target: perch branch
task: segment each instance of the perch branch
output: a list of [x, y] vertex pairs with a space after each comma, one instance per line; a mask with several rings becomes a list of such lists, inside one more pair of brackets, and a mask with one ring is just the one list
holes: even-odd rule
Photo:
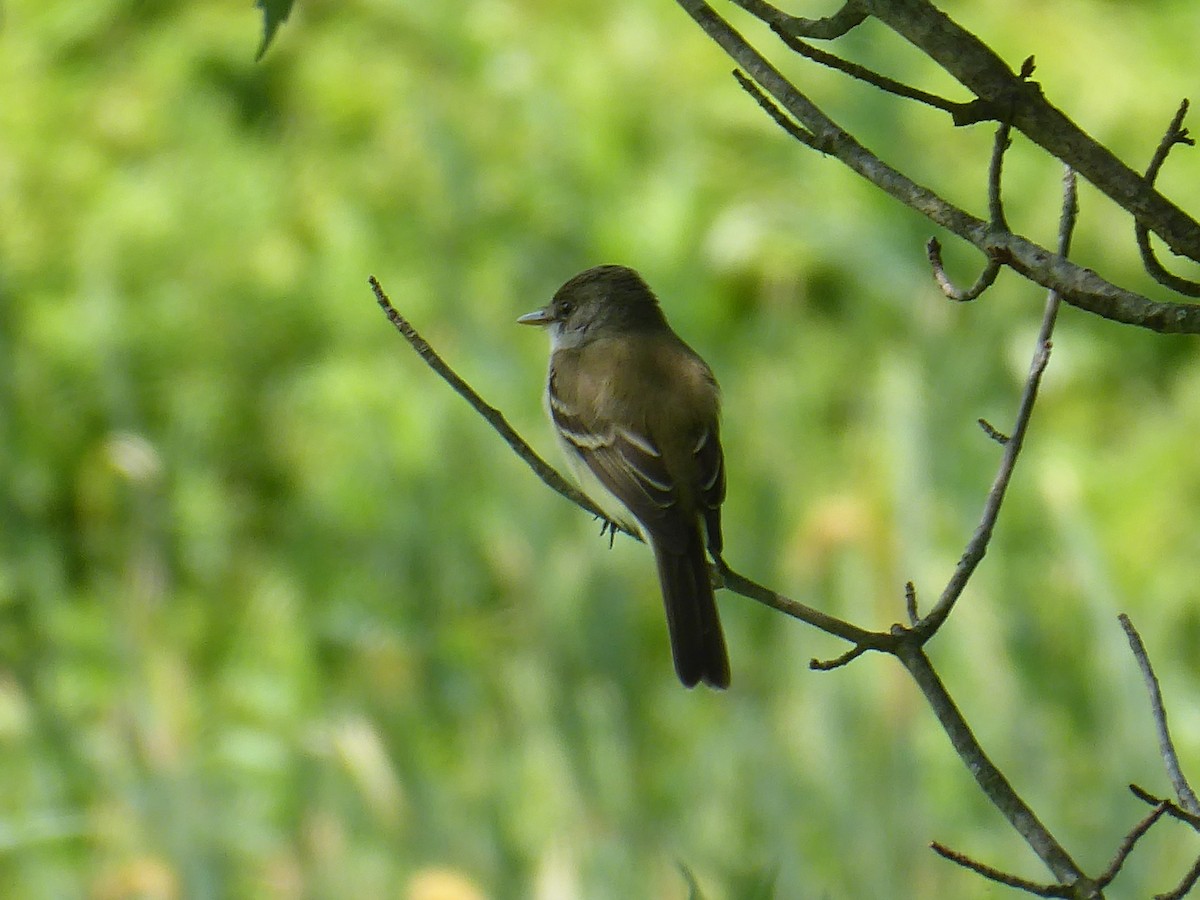
[[[379, 282], [372, 276], [369, 281], [378, 303], [395, 327], [427, 364], [480, 414], [545, 484], [586, 511], [604, 520], [606, 529], [614, 532], [620, 530], [633, 537], [640, 538], [608, 519], [587, 497], [540, 457], [532, 448], [509, 424], [501, 412], [485, 402], [474, 389], [450, 367], [393, 306]], [[782, 595], [765, 587], [723, 565], [714, 569], [721, 585], [742, 596], [759, 602], [849, 642], [864, 650], [889, 650], [895, 640], [887, 633], [868, 631]]]
[[540, 457], [533, 449], [511, 426], [500, 411], [486, 403], [436, 352], [401, 314], [394, 308], [379, 282], [374, 276], [369, 276], [369, 282], [378, 303], [394, 326], [424, 361], [480, 414], [504, 439], [515, 453], [526, 462], [546, 485], [564, 497], [607, 523], [607, 527], [638, 537], [607, 518], [597, 506]]
[[[870, 649], [896, 654], [914, 678], [961, 758], [986, 794], [1056, 876], [1065, 883], [1086, 886], [1088, 882], [1062, 846], [1048, 832], [983, 751], [921, 648], [922, 638], [918, 632], [895, 625], [890, 633], [872, 632], [826, 614], [767, 589], [722, 565], [715, 570], [724, 587], [792, 616], [853, 644], [852, 649], [829, 665], [845, 664]], [[500, 412], [491, 407], [452, 370], [392, 305], [377, 279], [369, 279], [377, 301], [390, 320], [422, 359], [500, 433], [511, 447], [551, 487], [586, 510], [596, 511], [588, 499], [574, 490], [516, 434]], [[910, 614], [916, 611], [915, 589], [908, 590]], [[1091, 896], [1082, 892], [1073, 896]]]

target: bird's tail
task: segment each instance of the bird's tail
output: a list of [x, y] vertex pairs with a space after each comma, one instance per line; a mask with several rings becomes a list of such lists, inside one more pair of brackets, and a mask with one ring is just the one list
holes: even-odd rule
[[728, 657], [700, 532], [697, 527], [689, 540], [684, 553], [673, 553], [652, 540], [663, 596], [675, 668], [682, 683], [690, 688], [702, 681], [712, 687], [723, 689], [730, 685], [730, 670]]

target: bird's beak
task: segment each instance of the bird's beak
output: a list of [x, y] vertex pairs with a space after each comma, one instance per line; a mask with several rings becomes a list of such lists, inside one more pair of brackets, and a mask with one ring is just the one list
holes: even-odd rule
[[515, 321], [519, 324], [534, 325], [540, 326], [547, 325], [553, 321], [553, 317], [548, 307], [539, 309], [521, 316]]

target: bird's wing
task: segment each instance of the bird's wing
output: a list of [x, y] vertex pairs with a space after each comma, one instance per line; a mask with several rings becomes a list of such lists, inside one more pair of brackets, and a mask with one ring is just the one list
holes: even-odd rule
[[[601, 430], [588, 425], [574, 408], [551, 391], [549, 403], [551, 416], [559, 435], [569, 448], [583, 461], [604, 487], [614, 495], [638, 521], [669, 549], [686, 545], [691, 524], [683, 517], [671, 514], [679, 499], [678, 486], [664, 462], [661, 451], [649, 437], [636, 431], [611, 424]], [[723, 483], [723, 475], [717, 473], [716, 480]]]
[[707, 544], [715, 559], [721, 553], [723, 546], [719, 509], [725, 498], [726, 486], [723, 452], [716, 429], [712, 427], [704, 430], [693, 450], [697, 465], [699, 488], [698, 492], [707, 535]]

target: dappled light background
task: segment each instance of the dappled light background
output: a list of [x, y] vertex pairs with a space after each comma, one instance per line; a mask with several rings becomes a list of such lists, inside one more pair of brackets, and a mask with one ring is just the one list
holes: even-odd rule
[[[545, 489], [475, 414], [422, 364], [381, 315], [366, 283], [369, 273], [456, 369], [555, 462], [541, 407], [545, 338], [513, 324], [576, 271], [604, 261], [636, 266], [657, 290], [676, 329], [712, 363], [725, 392], [727, 558], [737, 569], [798, 599], [871, 628], [901, 620], [905, 580], [932, 602], [976, 522], [1000, 454], [974, 420], [1008, 428], [1027, 367], [1043, 295], [1010, 274], [975, 304], [951, 305], [933, 287], [923, 254], [930, 225], [779, 131], [729, 77], [730, 62], [668, 0], [440, 2], [302, 0], [261, 64], [252, 62], [262, 24], [250, 4], [54, 3], [0, 3], [0, 881], [12, 897], [686, 898], [693, 883], [708, 897], [973, 897], [996, 891], [930, 853], [934, 839], [1031, 878], [1046, 873], [980, 794], [896, 661], [869, 656], [831, 674], [807, 670], [845, 645], [731, 594], [719, 595], [735, 676], [730, 692], [684, 691], [673, 676], [652, 559], [640, 544], [598, 538], [596, 522]], [[989, 753], [1085, 869], [1097, 873], [1144, 809], [1124, 788], [1131, 781], [1167, 793], [1143, 689], [1115, 615], [1130, 613], [1160, 670], [1185, 764], [1199, 774], [1200, 358], [1194, 338], [1162, 337], [1092, 319], [1064, 308], [1033, 431], [989, 556], [930, 653]], [[1196, 3], [947, 3], [1015, 67], [1032, 52], [1048, 95], [1137, 169], [1143, 167], [1182, 96], [1196, 95]], [[732, 18], [874, 151], [979, 213], [991, 136], [781, 55], [769, 33]], [[1018, 136], [1008, 160], [1007, 209], [1015, 231], [1052, 243], [1059, 204], [1059, 166]], [[1077, 258], [1143, 292], [1129, 221], [1085, 185]], [[1139, 847], [1119, 884], [1125, 897], [1169, 889], [1196, 853], [1194, 835], [1165, 822]], [[963, 94], [900, 40], [869, 23], [838, 46], [862, 63], [959, 99]], [[1159, 182], [1182, 206], [1200, 212], [1196, 153], [1179, 147]], [[951, 276], [969, 284], [980, 259], [942, 235]]]

